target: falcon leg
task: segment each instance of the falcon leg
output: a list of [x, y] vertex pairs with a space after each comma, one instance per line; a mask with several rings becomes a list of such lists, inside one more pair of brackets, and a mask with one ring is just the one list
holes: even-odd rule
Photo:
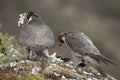
[[30, 51], [30, 55], [29, 57], [31, 60], [32, 56], [32, 51]]
[[30, 54], [29, 59], [31, 60], [35, 60], [36, 58], [36, 54], [32, 51], [30, 51]]
[[42, 52], [46, 55], [45, 56], [49, 58], [50, 57], [48, 49], [46, 49]]

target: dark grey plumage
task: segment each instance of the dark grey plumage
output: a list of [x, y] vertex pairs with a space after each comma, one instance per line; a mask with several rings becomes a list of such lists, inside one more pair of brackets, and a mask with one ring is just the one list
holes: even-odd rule
[[80, 63], [80, 58], [82, 62], [83, 61], [84, 61], [89, 65], [93, 66], [94, 68], [98, 70], [98, 71], [102, 76], [106, 76], [106, 74], [102, 68], [101, 66], [101, 62], [106, 63], [104, 64], [110, 63], [114, 64], [112, 62], [100, 54], [99, 50], [97, 49], [89, 37], [83, 33], [77, 32], [66, 32], [61, 34], [60, 34], [58, 38], [58, 40], [62, 43], [66, 44], [70, 49], [72, 53], [72, 58], [76, 66]]
[[20, 15], [20, 18], [18, 22], [18, 26], [21, 27], [19, 39], [19, 41], [23, 46], [27, 46], [31, 52], [32, 51], [35, 52], [35, 53], [39, 51], [39, 52], [43, 52], [41, 51], [45, 52], [46, 55], [47, 57], [48, 55], [48, 53], [46, 53], [47, 52], [49, 51], [45, 51], [43, 50], [48, 50], [46, 49], [54, 45], [54, 38], [53, 31], [46, 25], [45, 24], [40, 17], [36, 15], [33, 11], [28, 11], [30, 12], [26, 12]]

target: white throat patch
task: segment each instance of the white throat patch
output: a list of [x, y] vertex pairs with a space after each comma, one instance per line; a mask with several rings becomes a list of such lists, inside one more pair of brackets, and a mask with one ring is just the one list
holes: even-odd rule
[[21, 14], [19, 15], [20, 17], [18, 23], [18, 27], [24, 27], [24, 26], [28, 21], [27, 17], [25, 16], [23, 15], [25, 14]]

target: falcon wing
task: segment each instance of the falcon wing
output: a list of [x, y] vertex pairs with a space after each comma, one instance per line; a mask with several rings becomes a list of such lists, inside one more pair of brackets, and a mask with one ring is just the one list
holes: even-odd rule
[[98, 61], [100, 61], [100, 60], [107, 65], [108, 65], [108, 63], [115, 65], [117, 65], [115, 63], [105, 57], [106, 56], [100, 55], [96, 55], [93, 53], [85, 53], [85, 55], [89, 56], [94, 59]]
[[96, 48], [92, 42], [89, 37], [82, 33], [78, 32], [74, 32], [69, 34], [68, 34], [65, 39], [66, 43], [74, 52], [82, 54], [87, 53], [98, 53], [99, 55], [99, 50]]

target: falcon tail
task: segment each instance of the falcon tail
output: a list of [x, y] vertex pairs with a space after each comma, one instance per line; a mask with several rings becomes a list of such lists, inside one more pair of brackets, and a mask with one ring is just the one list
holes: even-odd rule
[[96, 55], [93, 53], [85, 53], [85, 55], [87, 55], [94, 59], [98, 61], [98, 62], [101, 61], [107, 65], [108, 65], [108, 63], [115, 65], [117, 65], [105, 57], [101, 55]]
[[105, 57], [101, 55], [98, 55], [98, 58], [107, 65], [108, 65], [108, 63], [115, 65], [117, 65]]

